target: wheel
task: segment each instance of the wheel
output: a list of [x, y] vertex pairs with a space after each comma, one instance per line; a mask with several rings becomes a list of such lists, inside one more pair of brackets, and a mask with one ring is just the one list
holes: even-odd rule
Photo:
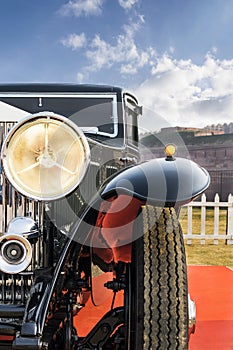
[[143, 226], [143, 231], [144, 235], [133, 243], [132, 255], [131, 282], [129, 308], [130, 312], [129, 319], [131, 320], [128, 331], [130, 333], [128, 350], [184, 350], [188, 349], [188, 296], [186, 262], [182, 231], [175, 212], [174, 208], [160, 208], [152, 206], [142, 206]]

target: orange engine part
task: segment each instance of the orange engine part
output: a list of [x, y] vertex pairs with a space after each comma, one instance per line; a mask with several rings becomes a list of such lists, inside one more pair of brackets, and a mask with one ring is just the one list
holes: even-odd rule
[[120, 261], [127, 262], [131, 262], [131, 251], [133, 235], [133, 225], [142, 205], [142, 202], [135, 198], [127, 195], [119, 195], [118, 197], [105, 202], [102, 205], [97, 220], [94, 235], [94, 253], [101, 257], [104, 261], [108, 263], [112, 261], [116, 263]]

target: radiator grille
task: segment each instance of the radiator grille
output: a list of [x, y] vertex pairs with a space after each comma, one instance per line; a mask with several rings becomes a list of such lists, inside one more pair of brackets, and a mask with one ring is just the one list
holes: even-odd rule
[[[31, 243], [33, 252], [33, 257], [32, 262], [24, 273], [16, 274], [8, 274], [0, 272], [0, 302], [7, 304], [24, 304], [28, 298], [33, 279], [33, 271], [38, 268], [43, 267], [44, 263], [43, 248], [44, 245], [42, 231], [41, 236]], [[0, 215], [0, 235], [4, 234], [10, 221], [17, 216], [29, 216], [38, 222], [39, 227], [42, 227], [43, 217], [43, 205], [44, 204], [32, 201], [19, 194], [9, 183], [1, 170], [0, 175], [1, 194]], [[7, 133], [14, 125], [14, 123], [0, 122], [0, 139], [1, 145]]]
[[1, 274], [0, 281], [0, 298], [1, 302], [13, 304], [25, 304], [25, 303], [29, 296], [30, 288], [32, 284], [32, 275], [30, 274], [26, 275], [28, 276], [22, 275], [15, 275]]

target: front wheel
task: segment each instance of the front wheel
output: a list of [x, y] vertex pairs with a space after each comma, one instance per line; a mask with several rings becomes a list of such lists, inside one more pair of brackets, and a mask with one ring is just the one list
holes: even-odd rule
[[132, 256], [131, 285], [129, 299], [129, 317], [130, 323], [128, 331], [129, 333], [129, 344], [128, 349], [133, 350], [184, 350], [188, 349], [188, 296], [186, 262], [182, 231], [175, 212], [174, 208], [162, 208], [151, 206], [142, 206], [143, 226], [143, 236], [133, 243]]

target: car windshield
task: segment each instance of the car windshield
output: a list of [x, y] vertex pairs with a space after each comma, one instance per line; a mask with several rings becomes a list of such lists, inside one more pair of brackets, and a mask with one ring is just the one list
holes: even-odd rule
[[117, 144], [120, 142], [116, 140], [114, 142], [112, 139], [122, 138], [122, 132], [119, 119], [118, 121], [117, 95], [113, 93], [97, 94], [92, 93], [64, 94], [33, 94], [22, 95], [8, 94], [0, 97], [0, 112], [2, 111], [1, 119], [7, 121], [12, 120], [17, 121], [24, 116], [42, 111], [47, 111], [56, 113], [64, 116], [72, 120], [76, 125], [80, 127], [87, 136], [96, 139], [101, 142]]
[[76, 107], [76, 111], [68, 117], [73, 121], [82, 129], [84, 133], [95, 134], [108, 137], [116, 137], [118, 134], [118, 126], [117, 107], [116, 103], [115, 98], [111, 97], [112, 98], [82, 98], [78, 98]]

